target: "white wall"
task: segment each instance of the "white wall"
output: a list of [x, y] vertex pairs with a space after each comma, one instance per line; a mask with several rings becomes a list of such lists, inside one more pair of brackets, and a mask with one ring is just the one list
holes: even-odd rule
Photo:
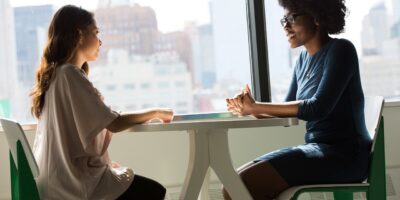
[[[114, 135], [113, 140], [109, 149], [112, 159], [119, 162], [123, 165], [132, 167], [136, 173], [154, 178], [166, 186], [170, 186], [179, 185], [183, 182], [186, 170], [186, 165], [188, 157], [188, 138], [186, 133], [182, 132], [157, 132], [155, 133], [123, 133]], [[229, 133], [231, 153], [234, 166], [237, 167], [246, 162], [260, 155], [278, 148], [299, 144], [303, 142], [304, 122], [298, 126], [288, 127], [241, 129], [233, 130]], [[390, 103], [385, 106], [384, 113], [385, 118], [386, 150], [386, 164], [390, 170], [400, 170], [400, 147], [398, 143], [400, 140], [400, 124], [398, 121], [400, 114], [400, 103]], [[0, 199], [10, 199], [10, 185], [9, 170], [8, 147], [3, 133], [0, 133]], [[30, 131], [27, 135], [31, 142], [33, 140], [34, 132]], [[394, 189], [400, 191], [399, 185]], [[212, 180], [216, 180], [216, 176], [212, 176]]]

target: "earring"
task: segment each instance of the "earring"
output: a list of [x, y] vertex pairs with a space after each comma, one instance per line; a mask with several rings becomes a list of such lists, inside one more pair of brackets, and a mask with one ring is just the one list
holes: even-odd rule
[[317, 26], [319, 26], [319, 20], [316, 18], [314, 18], [314, 24]]

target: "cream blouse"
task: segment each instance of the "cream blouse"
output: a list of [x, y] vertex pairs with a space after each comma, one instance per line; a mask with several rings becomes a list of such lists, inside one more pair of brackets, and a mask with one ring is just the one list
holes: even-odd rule
[[132, 169], [112, 166], [107, 150], [112, 136], [111, 132], [105, 129], [119, 115], [103, 103], [100, 95], [82, 70], [70, 64], [65, 64], [57, 68], [56, 75], [49, 88], [46, 92], [43, 110], [39, 120], [33, 149], [40, 171], [40, 176], [36, 179], [41, 199], [88, 199], [103, 200], [115, 199], [123, 193], [131, 185], [134, 175]]

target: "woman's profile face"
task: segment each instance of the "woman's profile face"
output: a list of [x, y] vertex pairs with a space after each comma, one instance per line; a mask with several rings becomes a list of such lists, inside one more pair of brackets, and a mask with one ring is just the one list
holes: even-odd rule
[[98, 37], [99, 30], [96, 25], [95, 23], [91, 25], [90, 25], [85, 32], [83, 32], [82, 36], [82, 40], [80, 44], [79, 50], [82, 54], [85, 57], [86, 61], [93, 61], [97, 59], [99, 51], [101, 45], [101, 41]]
[[313, 17], [305, 13], [299, 12], [290, 12], [289, 10], [285, 9], [284, 14], [284, 16], [281, 21], [283, 27], [287, 37], [289, 43], [292, 49], [293, 48], [294, 48], [304, 45], [308, 42], [314, 37], [316, 36], [316, 25]]

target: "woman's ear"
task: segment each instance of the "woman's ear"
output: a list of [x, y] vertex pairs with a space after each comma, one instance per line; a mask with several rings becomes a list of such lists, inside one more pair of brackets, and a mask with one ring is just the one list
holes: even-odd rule
[[83, 44], [83, 40], [84, 36], [82, 30], [78, 30], [79, 36], [79, 43], [77, 44], [82, 45]]

